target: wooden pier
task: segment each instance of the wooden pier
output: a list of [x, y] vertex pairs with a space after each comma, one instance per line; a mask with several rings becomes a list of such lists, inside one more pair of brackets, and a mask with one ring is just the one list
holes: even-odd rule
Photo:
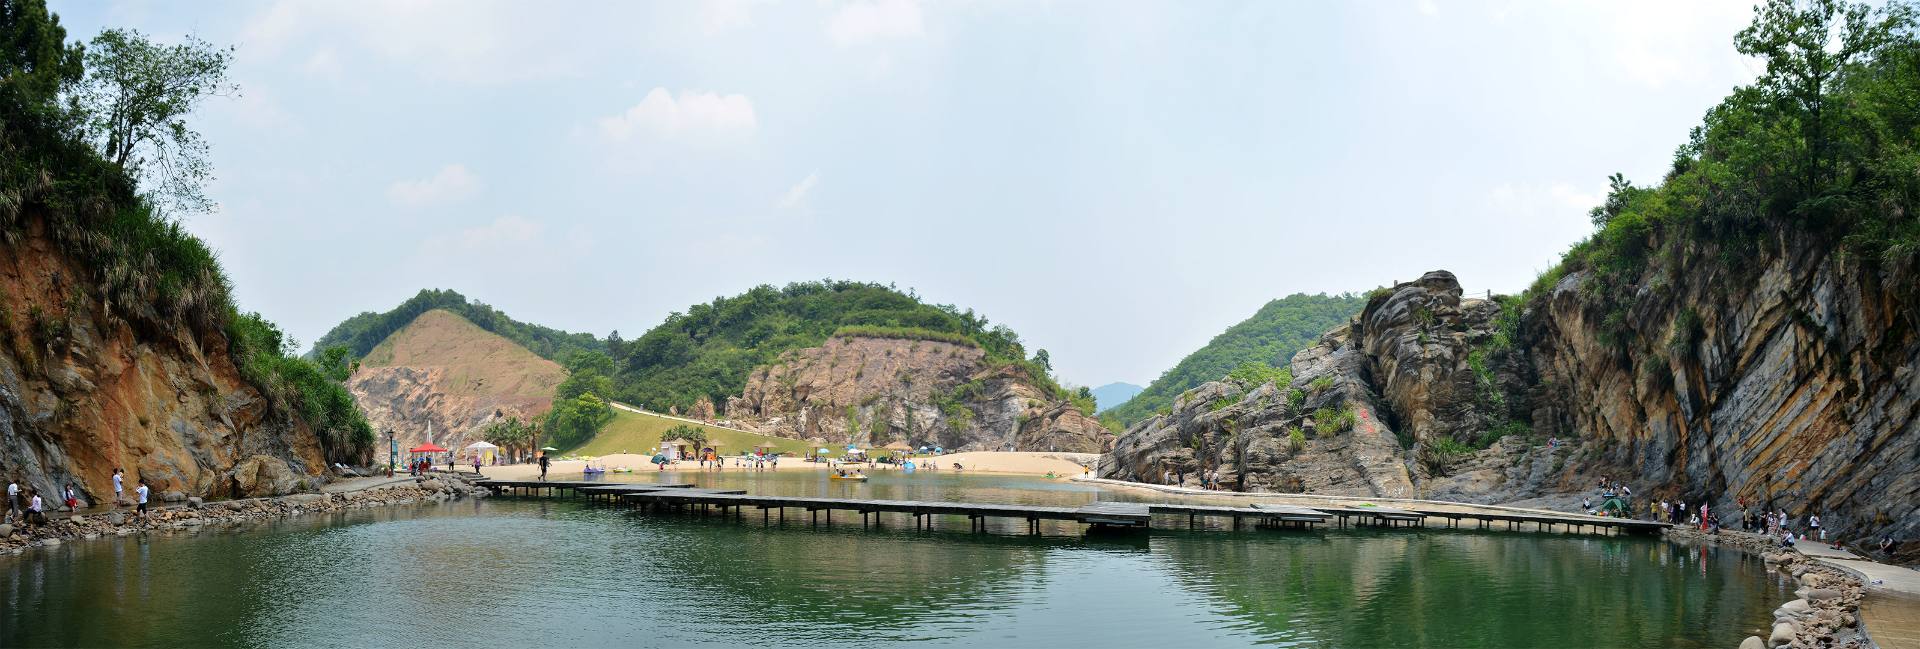
[[740, 520], [748, 508], [758, 509], [769, 524], [776, 515], [783, 522], [789, 509], [799, 510], [810, 516], [812, 524], [831, 523], [833, 511], [859, 513], [864, 527], [879, 525], [883, 513], [912, 515], [916, 529], [931, 529], [939, 516], [967, 516], [970, 531], [986, 531], [988, 518], [1025, 520], [1029, 533], [1039, 534], [1041, 521], [1063, 521], [1103, 528], [1146, 530], [1152, 527], [1154, 516], [1186, 516], [1188, 528], [1198, 528], [1200, 518], [1229, 518], [1236, 530], [1247, 520], [1262, 528], [1309, 529], [1332, 522], [1338, 526], [1425, 527], [1428, 519], [1444, 519], [1450, 529], [1471, 518], [1482, 529], [1504, 522], [1509, 530], [1528, 523], [1548, 532], [1561, 525], [1572, 531], [1655, 532], [1670, 525], [1651, 521], [1590, 516], [1410, 509], [1375, 506], [1319, 507], [1261, 503], [1245, 507], [1214, 505], [1101, 501], [1075, 507], [1012, 504], [749, 495], [743, 490], [697, 488], [690, 484], [627, 483], [590, 481], [526, 481], [482, 480], [475, 483], [496, 493], [554, 497], [563, 491], [591, 502], [630, 506], [651, 511], [718, 513]]

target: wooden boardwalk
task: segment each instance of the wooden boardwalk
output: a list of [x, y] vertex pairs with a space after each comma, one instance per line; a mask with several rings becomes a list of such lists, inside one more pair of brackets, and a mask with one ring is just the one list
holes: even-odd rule
[[878, 525], [882, 514], [907, 514], [914, 518], [916, 528], [931, 528], [937, 516], [967, 516], [971, 530], [985, 531], [987, 518], [1026, 520], [1029, 532], [1038, 534], [1041, 521], [1063, 521], [1101, 527], [1145, 530], [1151, 527], [1155, 516], [1185, 516], [1189, 527], [1197, 529], [1199, 518], [1231, 518], [1234, 530], [1250, 519], [1257, 527], [1307, 529], [1333, 522], [1339, 526], [1424, 527], [1429, 519], [1447, 520], [1450, 529], [1471, 518], [1482, 530], [1503, 521], [1509, 530], [1526, 523], [1551, 532], [1558, 525], [1579, 533], [1590, 527], [1597, 531], [1655, 532], [1669, 525], [1650, 521], [1585, 516], [1411, 509], [1371, 506], [1349, 507], [1314, 507], [1261, 503], [1245, 507], [1214, 505], [1101, 501], [1075, 507], [1014, 504], [749, 495], [743, 490], [705, 489], [689, 484], [626, 483], [591, 481], [526, 481], [482, 480], [475, 483], [498, 493], [553, 497], [565, 492], [588, 501], [627, 505], [653, 511], [717, 512], [739, 519], [747, 508], [758, 509], [769, 523], [776, 514], [784, 522], [788, 508], [806, 512], [816, 525], [823, 519], [830, 525], [833, 511], [860, 513], [864, 526]]

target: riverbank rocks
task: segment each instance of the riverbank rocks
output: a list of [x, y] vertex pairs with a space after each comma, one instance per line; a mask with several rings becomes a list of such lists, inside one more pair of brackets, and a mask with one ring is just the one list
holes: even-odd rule
[[236, 465], [228, 475], [233, 496], [251, 498], [280, 496], [293, 492], [301, 479], [283, 459], [265, 455], [254, 455]]
[[201, 500], [200, 507], [158, 507], [147, 516], [138, 518], [116, 511], [93, 516], [74, 516], [25, 530], [0, 523], [0, 554], [18, 554], [30, 547], [55, 545], [67, 541], [129, 535], [152, 531], [194, 531], [237, 528], [249, 522], [269, 520], [300, 514], [324, 513], [353, 509], [457, 500], [466, 496], [476, 489], [465, 476], [441, 476], [436, 479], [442, 488], [431, 491], [416, 483], [398, 483], [338, 494], [310, 493], [294, 494], [282, 497], [209, 502]]
[[1757, 636], [1749, 636], [1739, 644], [1739, 649], [1767, 649], [1766, 641]]
[[[1681, 543], [1721, 545], [1760, 556], [1768, 570], [1793, 575], [1800, 586], [1796, 591], [1797, 599], [1786, 602], [1774, 611], [1775, 624], [1766, 641], [1766, 647], [1786, 646], [1809, 649], [1853, 649], [1868, 646], [1859, 625], [1858, 608], [1866, 592], [1856, 577], [1840, 569], [1814, 560], [1791, 548], [1780, 548], [1775, 540], [1762, 535], [1726, 530], [1713, 534], [1705, 534], [1693, 529], [1671, 528], [1664, 533], [1669, 540]], [[1741, 649], [1748, 649], [1757, 636], [1742, 642]]]

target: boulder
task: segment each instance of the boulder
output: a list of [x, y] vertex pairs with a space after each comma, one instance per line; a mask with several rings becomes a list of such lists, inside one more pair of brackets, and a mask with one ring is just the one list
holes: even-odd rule
[[421, 482], [419, 487], [431, 491], [438, 491], [445, 488], [445, 483], [437, 478], [435, 479], [428, 479]]
[[1761, 638], [1757, 636], [1749, 636], [1739, 644], [1739, 649], [1767, 649], [1766, 642]]
[[328, 494], [310, 493], [289, 495], [282, 498], [285, 503], [296, 505], [303, 505], [326, 501], [328, 498]]
[[234, 500], [223, 503], [224, 507], [231, 511], [242, 511], [246, 509], [247, 505], [246, 501], [237, 500]]
[[188, 497], [184, 492], [178, 491], [166, 491], [160, 497], [163, 502], [173, 503], [186, 501]]
[[0, 524], [0, 538], [9, 538], [12, 536], [14, 528], [12, 524]]
[[190, 508], [197, 509], [203, 508], [205, 503], [203, 499], [197, 496], [192, 496], [187, 498], [187, 503]]
[[1807, 592], [1806, 599], [1810, 602], [1818, 603], [1836, 599], [1841, 595], [1838, 591], [1827, 588], [1813, 588]]
[[239, 463], [228, 473], [233, 496], [254, 498], [281, 496], [295, 491], [300, 482], [300, 476], [282, 459], [265, 455], [254, 455]]
[[84, 525], [87, 521], [84, 515], [74, 514], [67, 520], [76, 525]]
[[111, 525], [118, 526], [124, 523], [125, 515], [120, 512], [111, 512], [106, 515], [106, 522]]
[[1769, 644], [1776, 646], [1785, 645], [1790, 643], [1794, 640], [1795, 634], [1794, 628], [1789, 624], [1783, 622], [1775, 624], [1769, 638]]

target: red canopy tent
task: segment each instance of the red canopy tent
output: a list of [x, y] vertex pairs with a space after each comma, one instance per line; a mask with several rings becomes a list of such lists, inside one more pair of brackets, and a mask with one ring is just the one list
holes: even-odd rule
[[428, 442], [409, 450], [410, 453], [422, 453], [445, 452], [449, 449], [438, 446], [430, 442]]

